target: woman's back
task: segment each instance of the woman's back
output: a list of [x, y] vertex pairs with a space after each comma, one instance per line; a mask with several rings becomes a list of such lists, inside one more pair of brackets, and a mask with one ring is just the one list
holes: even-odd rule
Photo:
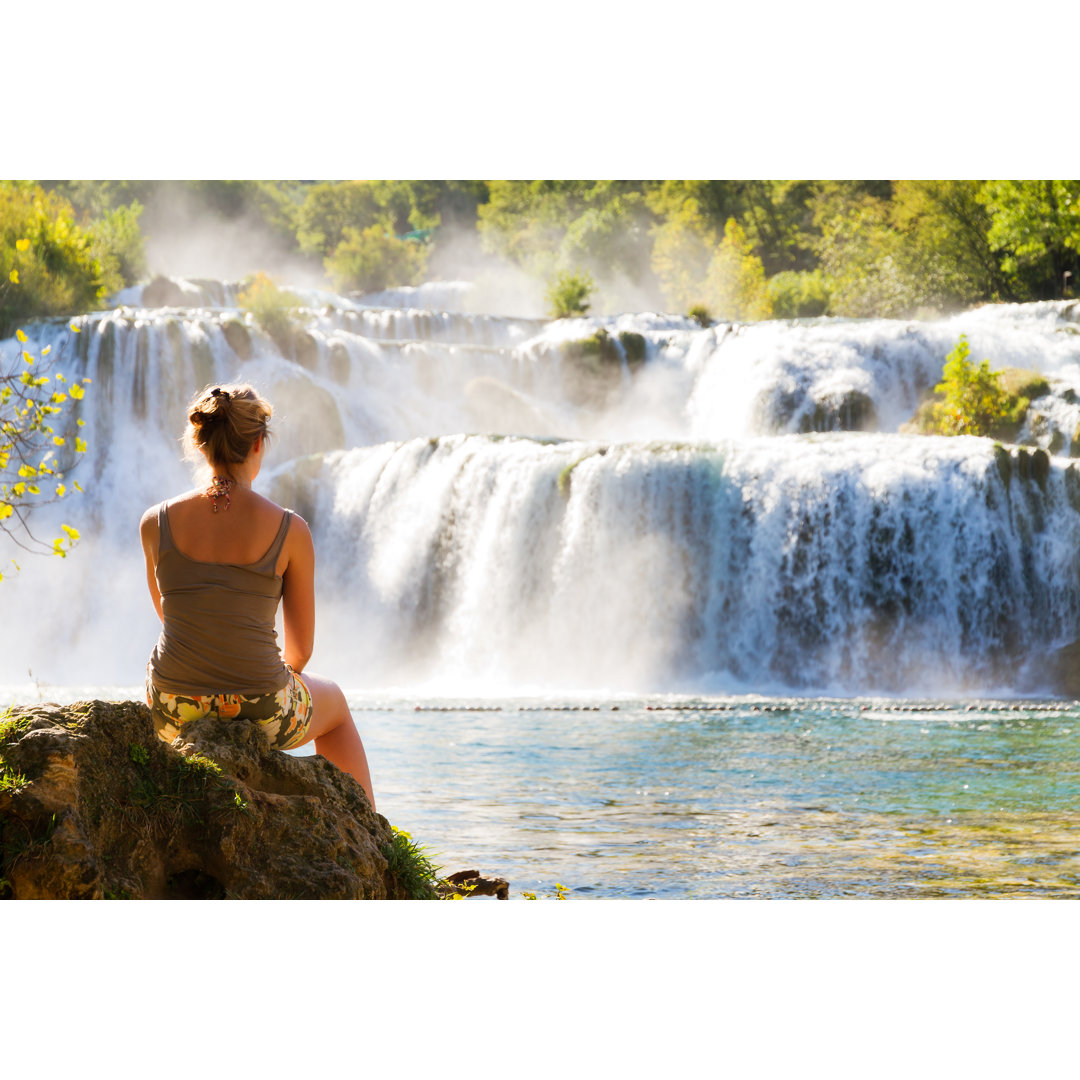
[[274, 617], [282, 594], [281, 566], [288, 561], [283, 550], [293, 515], [247, 489], [233, 495], [227, 522], [212, 512], [204, 493], [192, 493], [156, 507], [157, 547], [155, 571], [161, 602], [164, 627], [150, 662], [154, 684], [164, 690], [210, 694], [227, 688], [237, 693], [256, 695], [279, 690], [289, 679], [277, 642]]

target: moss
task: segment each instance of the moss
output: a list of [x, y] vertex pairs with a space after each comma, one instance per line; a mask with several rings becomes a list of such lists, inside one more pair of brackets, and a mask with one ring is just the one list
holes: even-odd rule
[[586, 366], [598, 371], [607, 365], [618, 365], [621, 361], [622, 357], [614, 339], [610, 336], [605, 328], [601, 327], [590, 337], [568, 342], [564, 346], [564, 352], [567, 357], [580, 362], [584, 361]]
[[1025, 398], [1029, 401], [1050, 393], [1050, 386], [1048, 380], [1040, 373], [1032, 370], [1007, 367], [998, 371], [999, 381], [1002, 388], [1013, 398]]
[[633, 369], [644, 363], [646, 356], [646, 340], [642, 334], [631, 331], [621, 331], [618, 335], [618, 339], [623, 348], [628, 365]]
[[696, 322], [701, 327], [706, 328], [712, 325], [712, 319], [707, 309], [704, 305], [693, 305], [687, 313], [687, 317]]
[[1000, 443], [994, 443], [993, 450], [996, 465], [1003, 484], [1008, 492], [1010, 486], [1012, 475], [1012, 459], [1008, 450]]
[[1042, 449], [1036, 449], [1031, 456], [1031, 475], [1041, 489], [1045, 493], [1050, 471], [1050, 461], [1048, 453]]
[[1056, 455], [1061, 453], [1065, 446], [1065, 438], [1063, 433], [1059, 430], [1055, 429], [1051, 436], [1049, 447], [1049, 453]]

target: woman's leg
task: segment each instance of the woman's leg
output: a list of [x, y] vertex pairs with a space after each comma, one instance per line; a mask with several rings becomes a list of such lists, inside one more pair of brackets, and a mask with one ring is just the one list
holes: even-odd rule
[[312, 715], [306, 738], [302, 745], [314, 738], [316, 751], [356, 779], [364, 789], [374, 810], [375, 802], [366, 754], [358, 731], [354, 723], [344, 695], [338, 685], [330, 680], [304, 672], [299, 675], [308, 688], [312, 699]]

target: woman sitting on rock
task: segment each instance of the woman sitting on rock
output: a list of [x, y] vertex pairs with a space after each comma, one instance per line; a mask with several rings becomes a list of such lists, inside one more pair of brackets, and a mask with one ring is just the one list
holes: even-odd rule
[[[147, 698], [158, 737], [171, 742], [190, 721], [207, 716], [244, 718], [259, 723], [276, 749], [292, 749], [315, 739], [316, 751], [356, 778], [375, 807], [366, 753], [341, 689], [329, 680], [303, 672], [312, 650], [314, 634], [314, 549], [306, 521], [251, 490], [266, 451], [272, 408], [249, 385], [208, 388], [192, 402], [184, 441], [188, 456], [197, 461], [201, 453], [212, 474], [207, 488], [184, 493], [147, 510], [140, 523], [149, 591], [164, 626], [147, 668]], [[283, 603], [284, 649], [278, 649], [275, 623], [278, 601]]]

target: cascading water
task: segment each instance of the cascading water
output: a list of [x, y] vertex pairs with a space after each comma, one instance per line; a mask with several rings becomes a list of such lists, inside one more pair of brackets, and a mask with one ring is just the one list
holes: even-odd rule
[[[332, 294], [308, 294], [303, 327], [284, 348], [229, 305], [236, 290], [211, 295], [203, 282], [201, 300], [186, 308], [121, 307], [80, 317], [81, 335], [52, 320], [34, 325], [27, 346], [5, 341], [2, 352], [50, 346], [62, 371], [94, 380], [80, 408], [90, 449], [79, 474], [87, 496], [41, 512], [77, 523], [85, 539], [65, 561], [26, 558], [0, 594], [0, 685], [24, 679], [28, 667], [45, 682], [134, 683], [158, 631], [143, 579], [136, 525], [142, 509], [191, 483], [177, 446], [188, 398], [208, 382], [251, 381], [275, 404], [277, 442], [260, 488], [306, 515], [316, 538], [320, 619], [314, 663], [349, 687], [427, 687], [448, 692], [797, 689], [840, 693], [962, 691], [1029, 683], [1028, 661], [1080, 635], [1080, 477], [1065, 457], [1080, 418], [1080, 305], [1061, 303], [986, 308], [934, 322], [826, 319], [701, 328], [684, 318], [651, 314], [544, 322], [398, 306], [378, 308]], [[1041, 371], [1051, 384], [1021, 435], [1031, 450], [995, 448], [988, 440], [899, 434], [962, 333], [978, 360]], [[397, 297], [403, 306], [433, 292]]]

